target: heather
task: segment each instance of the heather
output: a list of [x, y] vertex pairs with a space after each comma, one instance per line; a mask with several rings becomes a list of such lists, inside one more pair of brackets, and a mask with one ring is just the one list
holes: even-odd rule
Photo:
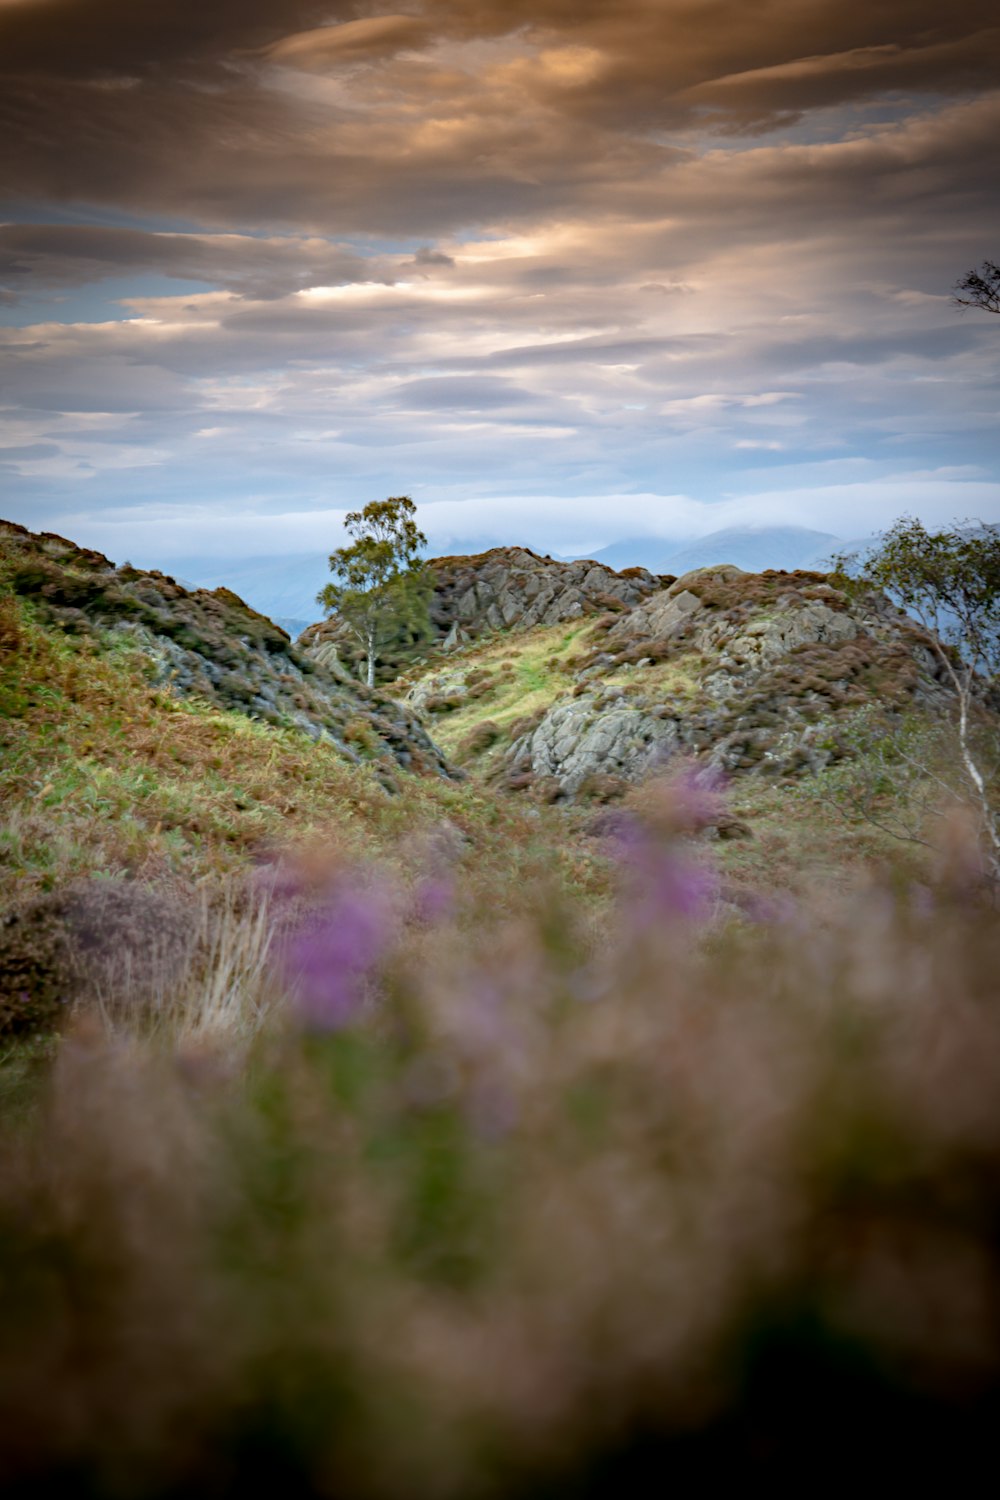
[[714, 875], [677, 828], [676, 793], [664, 793], [645, 820], [629, 820], [610, 841], [615, 893], [600, 925], [581, 923], [550, 886], [534, 884], [531, 913], [489, 913], [449, 877], [450, 850], [436, 849], [422, 889], [375, 867], [271, 871], [271, 910], [297, 909], [240, 1002], [256, 1008], [255, 1024], [233, 1029], [234, 1015], [145, 1036], [129, 1016], [79, 1016], [46, 1064], [4, 1069], [2, 1448], [5, 1480], [97, 1494], [234, 1493], [263, 1476], [291, 1493], [365, 1496], [616, 1493], [633, 1482], [640, 1457], [660, 1477], [769, 1472], [787, 1479], [822, 1445], [834, 1470], [872, 1456], [906, 1473], [937, 1463], [961, 1474], [994, 1430], [1000, 1375], [995, 1229], [1000, 1202], [1000, 1021], [996, 1012], [999, 930], [959, 860], [931, 887], [896, 891], [876, 885], [820, 914], [794, 902], [763, 904], [752, 925], [713, 931]]

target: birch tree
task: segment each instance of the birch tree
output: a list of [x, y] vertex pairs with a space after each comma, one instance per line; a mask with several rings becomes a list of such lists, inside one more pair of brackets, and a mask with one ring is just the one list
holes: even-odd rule
[[843, 554], [835, 559], [835, 571], [852, 585], [881, 590], [926, 628], [928, 642], [955, 694], [958, 760], [980, 822], [987, 861], [994, 877], [1000, 876], [1000, 820], [994, 804], [989, 772], [977, 747], [975, 729], [985, 698], [1000, 687], [1000, 527], [969, 522], [938, 531], [928, 531], [920, 521], [905, 517], [895, 523], [863, 558]]
[[398, 496], [368, 503], [361, 511], [349, 513], [344, 521], [351, 543], [332, 552], [328, 561], [334, 577], [316, 596], [328, 616], [337, 616], [363, 649], [366, 685], [373, 688], [379, 651], [406, 629], [418, 635], [426, 628], [430, 585], [418, 553], [428, 543], [415, 522], [416, 508], [409, 496]]

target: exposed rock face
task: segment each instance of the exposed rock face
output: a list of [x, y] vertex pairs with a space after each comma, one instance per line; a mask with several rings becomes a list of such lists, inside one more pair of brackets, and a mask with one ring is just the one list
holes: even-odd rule
[[352, 680], [343, 669], [296, 649], [285, 632], [226, 589], [189, 591], [161, 573], [114, 566], [105, 556], [49, 534], [35, 535], [12, 523], [0, 522], [0, 542], [7, 576], [18, 594], [31, 598], [46, 621], [71, 633], [92, 635], [97, 642], [129, 644], [149, 660], [148, 680], [181, 696], [191, 696], [334, 743], [346, 759], [443, 775], [449, 774], [445, 760], [410, 709]]
[[788, 775], [820, 769], [845, 753], [840, 736], [846, 712], [874, 702], [898, 710], [913, 704], [945, 709], [951, 696], [940, 664], [921, 629], [880, 595], [851, 599], [818, 574], [745, 574], [733, 567], [698, 570], [661, 589], [619, 618], [598, 621], [593, 653], [581, 663], [575, 695], [559, 700], [508, 748], [507, 777], [515, 787], [534, 777], [555, 785], [558, 795], [572, 799], [595, 774], [635, 781], [679, 750], [729, 772]]
[[617, 573], [603, 565], [588, 561], [562, 562], [540, 557], [526, 548], [495, 549], [477, 557], [437, 559], [431, 564], [436, 580], [432, 618], [441, 634], [443, 650], [471, 641], [488, 632], [508, 628], [525, 629], [540, 625], [551, 625], [640, 603], [657, 589], [661, 581], [641, 568]]
[[509, 761], [514, 772], [529, 770], [536, 776], [555, 778], [564, 796], [572, 797], [595, 774], [618, 777], [628, 781], [639, 780], [678, 747], [680, 740], [676, 723], [663, 719], [630, 702], [620, 688], [603, 693], [594, 693], [554, 705], [535, 730], [514, 744]]
[[[666, 581], [638, 568], [619, 573], [592, 561], [556, 561], [523, 548], [498, 548], [475, 556], [432, 559], [428, 565], [435, 581], [430, 607], [432, 648], [449, 651], [495, 631], [556, 624], [607, 611], [624, 611], [650, 597]], [[335, 618], [313, 626], [301, 636], [299, 644], [313, 655], [332, 649], [339, 660], [356, 669], [361, 650]], [[403, 654], [387, 649], [380, 662], [380, 678], [396, 676]]]

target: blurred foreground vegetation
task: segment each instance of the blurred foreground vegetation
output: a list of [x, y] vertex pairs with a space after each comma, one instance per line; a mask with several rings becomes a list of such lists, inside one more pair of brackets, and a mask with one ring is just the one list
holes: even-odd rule
[[[925, 806], [881, 748], [853, 780], [730, 792], [690, 776], [637, 789], [620, 809], [566, 810], [515, 802], [476, 784], [400, 776], [398, 791], [293, 732], [174, 698], [149, 683], [140, 656], [43, 629], [24, 601], [0, 600], [3, 735], [0, 879], [7, 929], [0, 1098], [0, 1480], [5, 1494], [137, 1497], [233, 1495], [264, 1486], [291, 1496], [624, 1496], [747, 1476], [800, 1486], [872, 1476], [965, 1483], [990, 1457], [1000, 1409], [1000, 927], [961, 808], [937, 811], [933, 844], [896, 841], [879, 823], [896, 790]], [[722, 836], [742, 819], [753, 836]]]

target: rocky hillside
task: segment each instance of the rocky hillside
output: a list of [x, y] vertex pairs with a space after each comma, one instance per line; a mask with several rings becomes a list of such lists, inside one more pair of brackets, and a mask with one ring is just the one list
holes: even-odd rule
[[347, 760], [440, 775], [449, 775], [444, 759], [411, 709], [362, 685], [293, 646], [287, 634], [226, 589], [188, 590], [164, 574], [116, 566], [104, 556], [51, 534], [34, 534], [12, 523], [0, 522], [0, 573], [13, 594], [28, 602], [40, 621], [68, 634], [86, 637], [101, 651], [132, 650], [147, 658], [147, 679], [180, 697], [191, 697], [332, 743]]
[[595, 619], [578, 617], [571, 628], [504, 636], [411, 683], [408, 701], [421, 710], [448, 752], [515, 789], [530, 787], [550, 801], [612, 796], [679, 751], [727, 772], [787, 778], [819, 770], [850, 753], [845, 731], [856, 710], [875, 703], [893, 713], [916, 707], [939, 713], [951, 702], [939, 662], [920, 628], [881, 596], [849, 597], [820, 573], [771, 571], [755, 574], [723, 566], [698, 570], [650, 590], [646, 575], [616, 595], [602, 589], [610, 606]]
[[[592, 560], [560, 561], [539, 555], [526, 548], [504, 547], [476, 555], [432, 559], [427, 565], [435, 583], [430, 607], [431, 637], [417, 649], [423, 658], [441, 651], [449, 652], [495, 632], [555, 625], [642, 603], [671, 579], [660, 578], [639, 567], [619, 572]], [[314, 625], [301, 636], [299, 644], [318, 660], [331, 667], [344, 663], [353, 669], [360, 658], [359, 647], [335, 619]], [[393, 679], [410, 654], [401, 640], [399, 651], [388, 650], [379, 664], [380, 680]]]

